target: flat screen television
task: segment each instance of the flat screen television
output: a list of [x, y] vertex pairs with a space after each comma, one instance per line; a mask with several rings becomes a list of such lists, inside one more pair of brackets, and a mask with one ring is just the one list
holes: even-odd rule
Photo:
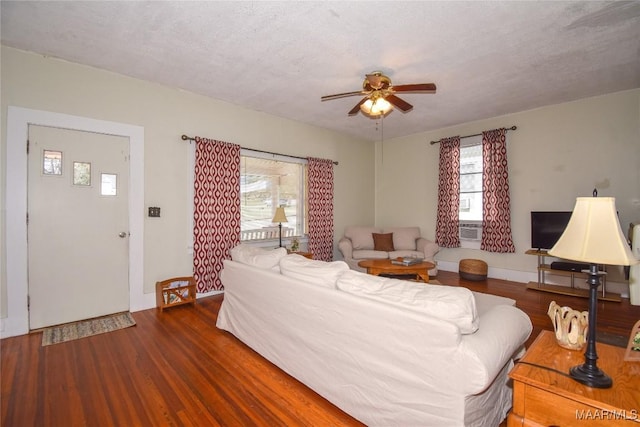
[[558, 240], [564, 231], [570, 219], [572, 212], [568, 211], [531, 211], [531, 247], [539, 250], [552, 248]]

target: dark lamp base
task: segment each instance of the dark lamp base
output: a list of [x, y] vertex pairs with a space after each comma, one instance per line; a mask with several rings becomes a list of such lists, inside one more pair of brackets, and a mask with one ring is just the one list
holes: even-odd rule
[[570, 376], [575, 380], [590, 387], [597, 388], [608, 388], [612, 387], [612, 379], [605, 373], [597, 367], [592, 367], [586, 363], [584, 364], [575, 366], [570, 369]]

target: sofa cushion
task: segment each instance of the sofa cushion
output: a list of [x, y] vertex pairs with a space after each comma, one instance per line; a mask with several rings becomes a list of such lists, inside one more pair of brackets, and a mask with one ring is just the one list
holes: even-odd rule
[[476, 308], [478, 316], [482, 316], [484, 313], [488, 312], [496, 306], [499, 305], [507, 305], [515, 307], [516, 301], [512, 299], [494, 295], [490, 294], [486, 294], [478, 292], [472, 292], [476, 303]]
[[278, 269], [280, 259], [286, 256], [287, 252], [285, 248], [267, 249], [244, 244], [240, 244], [230, 250], [230, 254], [233, 261], [234, 261], [264, 269]]
[[310, 283], [319, 285], [330, 288], [335, 288], [337, 277], [342, 273], [349, 270], [349, 266], [343, 261], [326, 262], [322, 261], [309, 259], [301, 255], [291, 254], [280, 259], [280, 268], [281, 274]]
[[379, 251], [388, 251], [386, 252], [394, 251], [393, 237], [393, 233], [387, 233], [383, 234], [377, 233], [371, 233], [374, 241], [374, 250]]
[[416, 240], [421, 237], [419, 227], [397, 227], [393, 228], [385, 228], [383, 233], [393, 233], [393, 241], [394, 247], [396, 251], [401, 250], [416, 250]]
[[368, 259], [385, 259], [389, 258], [389, 253], [385, 251], [365, 250], [354, 250], [352, 254], [353, 259], [359, 260]]
[[374, 249], [374, 242], [372, 234], [375, 233], [381, 233], [381, 229], [375, 227], [367, 226], [350, 226], [345, 229], [345, 236], [351, 240], [353, 249], [357, 250], [361, 249], [372, 250]]
[[[389, 252], [388, 254], [390, 259], [398, 258], [401, 257], [407, 257], [420, 258], [425, 259], [425, 254], [422, 252], [414, 250], [399, 250], [401, 251], [397, 251]], [[432, 262], [432, 260], [428, 259], [427, 260], [427, 261]]]
[[462, 334], [471, 334], [478, 329], [479, 322], [473, 293], [466, 288], [435, 285], [374, 276], [354, 271], [349, 271], [341, 274], [336, 283], [339, 290], [389, 304], [426, 314], [457, 325]]

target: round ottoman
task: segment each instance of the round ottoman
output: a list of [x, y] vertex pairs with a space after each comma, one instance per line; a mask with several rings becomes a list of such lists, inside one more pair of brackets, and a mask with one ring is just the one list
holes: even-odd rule
[[460, 277], [466, 280], [475, 281], [479, 281], [486, 280], [488, 268], [487, 263], [481, 260], [473, 259], [462, 259], [459, 263], [459, 273]]

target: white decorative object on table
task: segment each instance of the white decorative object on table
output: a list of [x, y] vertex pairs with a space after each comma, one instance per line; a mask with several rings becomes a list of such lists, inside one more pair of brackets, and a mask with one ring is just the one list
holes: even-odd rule
[[571, 350], [580, 350], [584, 348], [587, 339], [588, 317], [588, 312], [575, 310], [567, 306], [560, 307], [554, 300], [549, 304], [548, 313], [554, 327], [555, 334], [559, 345], [564, 348]]

